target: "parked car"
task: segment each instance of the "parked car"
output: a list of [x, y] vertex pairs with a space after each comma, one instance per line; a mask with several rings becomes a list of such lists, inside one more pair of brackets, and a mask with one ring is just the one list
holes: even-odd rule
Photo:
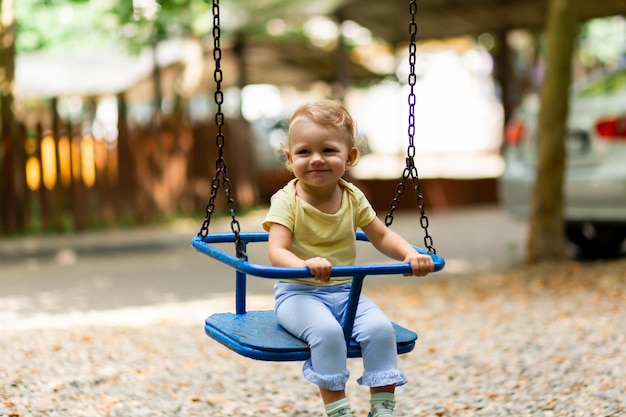
[[[594, 256], [619, 254], [626, 237], [626, 67], [600, 79], [572, 88], [566, 138], [566, 170], [564, 180], [564, 206], [565, 230], [568, 240], [578, 247], [579, 253]], [[537, 115], [539, 108], [538, 98], [526, 102], [516, 110], [506, 128], [505, 169], [499, 180], [500, 197], [507, 211], [518, 218], [527, 218], [536, 168]]]

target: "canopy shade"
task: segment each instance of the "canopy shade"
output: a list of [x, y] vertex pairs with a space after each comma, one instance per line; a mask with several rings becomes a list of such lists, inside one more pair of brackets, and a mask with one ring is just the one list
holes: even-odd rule
[[[351, 60], [339, 50], [331, 51], [318, 48], [306, 42], [284, 42], [265, 39], [251, 39], [243, 41], [240, 47], [228, 46], [223, 49], [222, 60], [223, 79], [225, 86], [255, 84], [290, 85], [305, 88], [318, 81], [330, 83], [340, 80], [339, 68], [343, 68], [344, 74], [352, 83], [368, 83], [380, 80], [382, 74], [377, 74]], [[206, 63], [204, 78], [212, 84], [214, 65], [211, 58]], [[245, 74], [240, 74], [241, 68], [245, 68]], [[238, 58], [243, 59], [243, 63], [237, 63]], [[338, 63], [343, 59], [344, 65]]]
[[[527, 28], [544, 28], [549, 0], [418, 0], [416, 20], [418, 28], [418, 40], [480, 34], [484, 32], [501, 32], [508, 29]], [[410, 20], [409, 2], [405, 0], [349, 0], [335, 11], [340, 18], [353, 20], [371, 31], [377, 36], [393, 44], [397, 44], [408, 40], [408, 24]], [[579, 17], [581, 21], [601, 17], [616, 15], [626, 16], [626, 0], [581, 0], [579, 4]]]
[[[227, 10], [224, 16], [224, 36], [232, 39], [236, 33], [244, 37], [244, 66], [236, 62], [236, 52], [226, 45], [224, 56], [225, 85], [240, 85], [260, 83], [306, 86], [315, 81], [372, 82], [383, 76], [348, 58], [347, 51], [331, 51], [313, 46], [302, 36], [292, 38], [274, 38], [266, 32], [267, 24], [273, 19], [294, 18], [301, 23], [305, 18], [321, 14], [334, 15], [343, 20], [352, 20], [367, 28], [375, 35], [395, 46], [409, 40], [408, 26], [410, 19], [408, 0], [321, 0], [313, 2], [304, 0], [270, 0], [262, 2], [251, 0], [228, 0], [222, 2]], [[71, 94], [93, 95], [123, 91], [149, 76], [152, 66], [152, 59], [149, 52], [133, 59], [118, 51], [93, 51], [89, 54], [71, 54], [64, 56], [41, 53], [25, 54], [17, 58], [16, 73], [17, 95], [21, 97], [46, 97]], [[517, 28], [543, 28], [549, 0], [417, 0], [417, 40], [423, 40], [502, 31]], [[580, 0], [579, 15], [581, 20], [612, 15], [626, 15], [626, 0]], [[180, 48], [174, 42], [172, 47], [159, 46], [160, 53], [170, 51], [158, 60], [163, 67], [179, 63]], [[204, 81], [212, 80], [211, 65], [205, 68]], [[240, 68], [246, 68], [245, 74], [240, 74]]]

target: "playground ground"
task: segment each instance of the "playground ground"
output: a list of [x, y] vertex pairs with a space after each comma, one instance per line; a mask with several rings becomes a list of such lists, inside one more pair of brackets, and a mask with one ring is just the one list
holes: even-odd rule
[[[314, 386], [302, 380], [299, 363], [267, 363], [241, 358], [203, 335], [203, 320], [208, 314], [233, 308], [231, 275], [188, 247], [191, 224], [180, 224], [173, 228], [40, 239], [0, 242], [0, 393], [0, 417], [55, 416], [322, 416], [322, 407]], [[394, 278], [369, 282], [365, 289], [395, 321], [417, 331], [420, 336], [415, 351], [400, 357], [400, 365], [410, 383], [398, 389], [397, 416], [623, 416], [626, 412], [626, 377], [624, 373], [626, 332], [626, 259], [520, 266], [525, 226], [509, 220], [496, 206], [433, 214], [430, 221], [438, 252], [447, 258], [446, 270], [426, 279]], [[360, 360], [351, 360], [348, 392], [356, 416], [366, 416], [367, 392], [355, 382], [362, 371]], [[271, 283], [250, 281], [249, 308], [272, 308]], [[395, 227], [413, 241], [420, 230], [409, 227], [412, 217], [402, 215]], [[258, 218], [253, 214], [245, 218], [241, 227], [253, 228]], [[364, 248], [366, 259], [375, 256]]]

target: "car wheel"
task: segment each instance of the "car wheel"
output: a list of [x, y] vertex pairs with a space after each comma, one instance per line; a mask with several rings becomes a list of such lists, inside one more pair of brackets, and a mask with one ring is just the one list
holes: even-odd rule
[[577, 247], [579, 257], [588, 258], [603, 258], [620, 256], [623, 242], [626, 238], [626, 225], [622, 224], [601, 224], [588, 222], [578, 223], [568, 223], [566, 225], [566, 238]]

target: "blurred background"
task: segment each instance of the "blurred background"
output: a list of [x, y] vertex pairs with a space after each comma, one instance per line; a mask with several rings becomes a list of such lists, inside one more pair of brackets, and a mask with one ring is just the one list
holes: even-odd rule
[[[203, 218], [215, 169], [216, 147], [213, 4], [199, 0], [0, 0], [1, 19], [0, 66], [0, 236], [151, 224], [183, 216]], [[408, 2], [361, 0], [225, 0], [219, 6], [225, 119], [226, 157], [237, 204], [242, 210], [267, 204], [270, 195], [291, 177], [275, 153], [285, 138], [284, 123], [294, 109], [307, 100], [329, 97], [341, 99], [352, 113], [367, 144], [360, 162], [350, 173], [379, 211], [388, 208], [403, 169], [408, 141], [408, 57], [410, 12]], [[499, 204], [497, 181], [503, 170], [504, 126], [519, 105], [538, 96], [545, 62], [545, 19], [548, 0], [476, 1], [424, 0], [417, 2], [417, 34], [415, 130], [416, 162], [428, 207], [435, 210], [472, 205]], [[576, 83], [626, 67], [626, 1], [598, 0], [579, 4], [580, 33], [573, 64]], [[409, 200], [401, 208], [415, 208]]]

